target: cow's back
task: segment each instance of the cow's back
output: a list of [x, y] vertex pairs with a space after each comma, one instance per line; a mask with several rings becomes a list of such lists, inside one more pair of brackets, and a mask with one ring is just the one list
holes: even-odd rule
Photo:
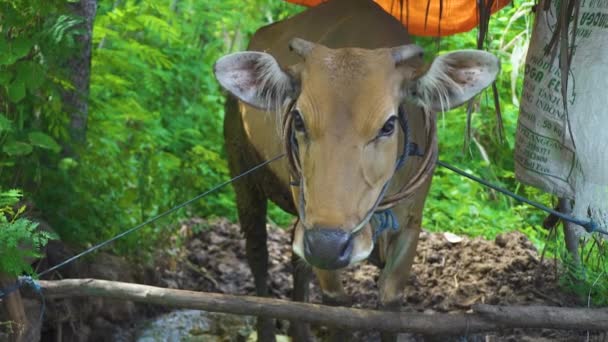
[[288, 50], [288, 43], [292, 38], [297, 37], [332, 48], [355, 47], [371, 49], [409, 44], [409, 40], [407, 32], [403, 25], [383, 10], [371, 0], [334, 0], [309, 9], [295, 16], [280, 22], [263, 27], [256, 32], [249, 45], [249, 50], [264, 51], [273, 55], [283, 66], [299, 63], [299, 57]]

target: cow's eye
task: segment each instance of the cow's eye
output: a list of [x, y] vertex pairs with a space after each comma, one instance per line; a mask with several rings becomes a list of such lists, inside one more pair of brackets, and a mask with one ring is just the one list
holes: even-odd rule
[[390, 136], [394, 133], [395, 129], [395, 124], [397, 117], [395, 116], [391, 116], [385, 123], [380, 130], [378, 134], [378, 137], [386, 137]]
[[299, 111], [295, 109], [292, 113], [293, 117], [293, 121], [294, 129], [298, 132], [305, 133], [306, 129], [303, 119]]

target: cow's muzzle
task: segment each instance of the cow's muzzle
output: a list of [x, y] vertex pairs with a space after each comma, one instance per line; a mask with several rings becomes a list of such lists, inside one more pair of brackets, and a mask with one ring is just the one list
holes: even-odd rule
[[305, 229], [303, 242], [304, 248], [304, 253], [306, 261], [317, 268], [329, 270], [333, 270], [345, 267], [350, 263], [354, 245], [353, 235], [346, 231], [338, 229], [320, 228]]

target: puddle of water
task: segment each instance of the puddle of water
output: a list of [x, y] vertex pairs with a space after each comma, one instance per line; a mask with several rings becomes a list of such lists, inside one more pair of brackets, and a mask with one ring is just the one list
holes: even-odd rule
[[162, 315], [150, 320], [139, 323], [134, 328], [122, 331], [113, 337], [117, 342], [128, 341], [146, 342], [185, 341], [190, 342], [207, 341], [213, 342], [218, 341], [245, 341], [250, 340], [251, 336], [255, 329], [255, 318], [247, 316], [239, 316], [223, 314], [194, 310], [179, 310]]

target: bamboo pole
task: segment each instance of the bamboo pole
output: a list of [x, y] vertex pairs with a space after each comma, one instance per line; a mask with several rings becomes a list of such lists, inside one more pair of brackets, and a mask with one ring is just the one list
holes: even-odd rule
[[62, 298], [83, 296], [102, 297], [175, 307], [243, 315], [259, 316], [301, 321], [353, 330], [376, 330], [390, 332], [409, 332], [427, 334], [463, 334], [512, 328], [546, 328], [572, 330], [608, 330], [608, 309], [567, 308], [544, 306], [493, 306], [481, 304], [474, 306], [472, 314], [430, 314], [390, 312], [329, 306], [250, 296], [240, 296], [169, 289], [144, 285], [93, 279], [67, 279], [55, 281], [39, 281], [44, 295], [50, 298]]

